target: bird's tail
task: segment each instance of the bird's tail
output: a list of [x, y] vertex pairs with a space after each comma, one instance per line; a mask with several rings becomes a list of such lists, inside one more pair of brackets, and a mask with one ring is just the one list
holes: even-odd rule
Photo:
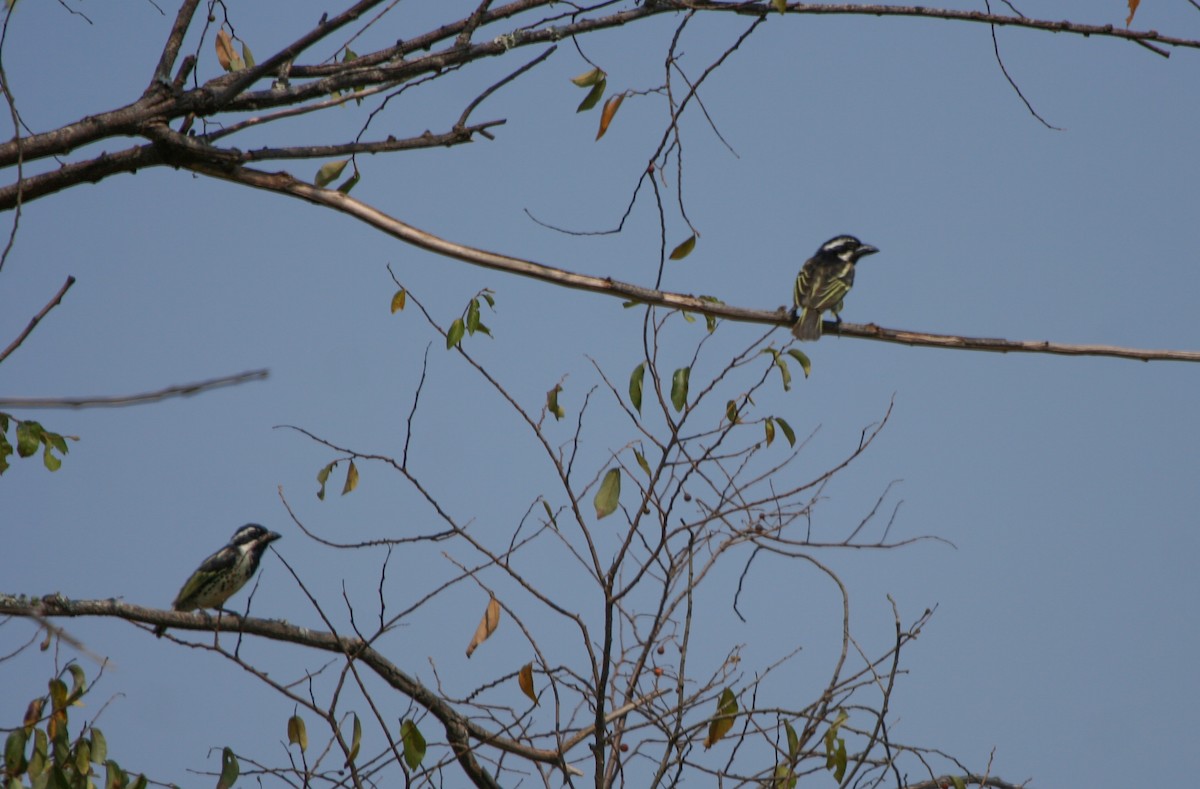
[[795, 338], [801, 341], [813, 341], [819, 339], [822, 334], [822, 315], [820, 311], [812, 308], [804, 308], [800, 318], [792, 327], [792, 332]]

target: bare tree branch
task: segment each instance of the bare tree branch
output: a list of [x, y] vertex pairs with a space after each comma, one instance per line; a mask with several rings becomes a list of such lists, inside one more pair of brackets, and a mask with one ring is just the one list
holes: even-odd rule
[[0, 407], [26, 409], [71, 409], [105, 407], [121, 407], [148, 403], [176, 397], [190, 396], [214, 389], [242, 384], [252, 381], [267, 379], [269, 372], [266, 368], [229, 376], [169, 387], [153, 392], [105, 397], [51, 398], [0, 398]]
[[[400, 240], [431, 252], [482, 267], [528, 277], [565, 287], [583, 290], [632, 301], [742, 322], [789, 326], [795, 321], [784, 307], [772, 311], [735, 307], [695, 296], [647, 288], [606, 277], [596, 277], [455, 243], [416, 228], [336, 190], [323, 189], [297, 179], [285, 172], [269, 173], [242, 167], [216, 168], [204, 162], [188, 162], [181, 165], [202, 174], [290, 196], [342, 212]], [[926, 347], [1011, 353], [1035, 353], [1080, 356], [1103, 356], [1141, 360], [1200, 362], [1200, 351], [1138, 349], [1103, 345], [1077, 345], [1039, 341], [1023, 341], [934, 334], [885, 328], [870, 324], [835, 323], [827, 321], [824, 328], [830, 334]]]
[[48, 313], [59, 304], [66, 293], [76, 281], [73, 276], [68, 276], [66, 280], [57, 293], [30, 321], [26, 327], [0, 355], [0, 362], [2, 362], [18, 348]]

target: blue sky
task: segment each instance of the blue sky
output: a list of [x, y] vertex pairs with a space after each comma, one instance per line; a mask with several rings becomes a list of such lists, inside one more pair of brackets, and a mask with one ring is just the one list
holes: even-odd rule
[[[467, 343], [529, 409], [563, 376], [568, 410], [598, 381], [588, 357], [621, 382], [638, 361], [641, 321], [617, 301], [497, 274], [412, 249], [327, 210], [161, 168], [78, 188], [26, 206], [16, 247], [0, 276], [0, 338], [13, 338], [70, 274], [79, 282], [0, 372], [0, 397], [132, 393], [266, 366], [268, 381], [140, 408], [18, 413], [80, 438], [58, 473], [19, 461], [0, 480], [6, 592], [108, 598], [166, 607], [189, 571], [245, 521], [259, 521], [285, 534], [276, 547], [338, 614], [343, 581], [367, 610], [383, 556], [330, 552], [308, 542], [286, 516], [279, 488], [306, 525], [337, 541], [409, 535], [437, 527], [414, 493], [383, 467], [364, 463], [358, 492], [316, 500], [314, 474], [337, 455], [277, 425], [294, 424], [361, 451], [397, 454], [427, 344], [430, 377], [414, 444], [422, 474], [462, 519], [505, 536], [552, 479], [522, 425], [431, 334], [413, 310], [391, 316], [392, 270], [446, 324], [484, 286], [496, 291], [495, 337]], [[1129, 42], [1004, 29], [997, 32], [1008, 71], [1055, 132], [1034, 120], [1002, 77], [985, 26], [874, 17], [771, 17], [707, 84], [701, 95], [732, 155], [697, 115], [685, 123], [685, 202], [701, 239], [690, 258], [668, 264], [663, 287], [766, 310], [787, 302], [797, 267], [826, 237], [850, 231], [882, 249], [862, 264], [845, 320], [960, 335], [1194, 350], [1200, 347], [1196, 52], [1161, 58]], [[892, 737], [949, 751], [972, 767], [1036, 786], [1172, 785], [1186, 781], [1200, 693], [1193, 657], [1197, 649], [1200, 369], [1190, 364], [936, 351], [829, 337], [808, 348], [814, 375], [760, 403], [814, 439], [791, 473], [815, 475], [845, 454], [894, 401], [891, 419], [871, 450], [830, 485], [815, 522], [835, 533], [862, 518], [891, 482], [886, 509], [900, 503], [892, 535], [944, 537], [897, 551], [822, 555], [850, 586], [856, 636], [878, 649], [890, 638], [892, 595], [905, 621], [937, 611], [909, 652], [892, 706]], [[526, 215], [586, 231], [614, 226], [665, 121], [660, 98], [627, 99], [605, 139], [593, 143], [597, 116], [573, 112], [582, 92], [567, 80], [587, 68], [569, 45], [479, 108], [475, 119], [507, 118], [493, 140], [447, 150], [365, 158], [356, 197], [431, 233], [580, 272], [652, 285], [659, 247], [653, 204], [640, 200], [623, 235], [582, 238], [546, 231]], [[113, 619], [64, 623], [95, 652], [114, 660], [85, 715], [115, 695], [100, 721], [116, 759], [157, 779], [196, 783], [186, 769], [216, 769], [223, 744], [279, 762], [290, 705], [213, 656], [163, 642]], [[85, 8], [94, 26], [50, 3], [21, 3], [11, 21], [3, 63], [25, 121], [37, 131], [135, 99], [145, 86], [170, 19], [148, 3]], [[751, 622], [711, 628], [699, 660], [718, 660], [737, 644], [759, 663], [802, 643], [801, 677], [823, 676], [830, 625], [841, 615], [820, 576], [779, 563], [745, 592]], [[462, 655], [485, 599], [465, 588], [412, 620], [388, 645], [397, 663], [429, 682], [433, 669], [467, 687], [529, 659], [502, 631], [467, 664]], [[537, 53], [528, 50], [406, 95], [374, 127], [399, 136], [448, 127], [479, 89]], [[614, 89], [657, 86], [674, 21], [665, 19], [584, 42]], [[312, 23], [325, 7], [293, 3], [230, 9], [260, 59]], [[388, 574], [395, 609], [453, 572], [436, 548], [396, 554]], [[253, 613], [320, 625], [281, 564], [269, 555]], [[51, 673], [49, 657], [35, 653], [0, 666], [0, 708], [12, 722]], [[694, 76], [750, 23], [724, 15], [693, 22], [685, 42], [685, 65]], [[1134, 27], [1200, 38], [1200, 13], [1182, 0], [1143, 3]], [[597, 470], [632, 437], [610, 407], [597, 407], [580, 453]], [[285, 129], [287, 142], [332, 142], [354, 135], [363, 116], [348, 108]], [[1044, 18], [1122, 25], [1127, 8], [1113, 3], [1044, 3], [1021, 11]], [[272, 645], [247, 644], [249, 656], [288, 677], [311, 662]], [[411, 36], [445, 3], [412, 3], [380, 37]], [[736, 578], [715, 578], [709, 591], [713, 621], [724, 623]], [[746, 345], [761, 329], [724, 325], [712, 358]], [[703, 330], [673, 329], [669, 358], [685, 359]], [[0, 632], [0, 654], [24, 640], [33, 628], [11, 621]], [[210, 701], [254, 705], [250, 714], [222, 714]], [[669, 211], [668, 245], [691, 232]], [[310, 178], [320, 163], [267, 166]], [[571, 589], [569, 571], [546, 582]]]

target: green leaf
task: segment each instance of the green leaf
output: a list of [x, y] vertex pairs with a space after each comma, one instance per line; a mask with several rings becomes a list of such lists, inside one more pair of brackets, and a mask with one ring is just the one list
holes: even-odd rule
[[594, 505], [597, 519], [602, 519], [616, 510], [619, 502], [621, 479], [619, 468], [613, 468], [607, 472], [594, 499]]
[[360, 56], [348, 47], [344, 47], [343, 62], [349, 62], [358, 58]]
[[602, 70], [598, 68], [594, 68], [571, 79], [574, 85], [582, 88], [593, 86], [599, 82], [606, 79], [606, 73]]
[[797, 360], [800, 365], [801, 365], [805, 378], [809, 377], [811, 373], [811, 361], [807, 355], [796, 349], [790, 349], [786, 352]]
[[64, 455], [68, 453], [68, 446], [64, 437], [59, 434], [46, 431], [43, 436], [43, 440], [50, 446], [56, 449]]
[[233, 751], [228, 747], [224, 747], [222, 753], [222, 771], [217, 785], [217, 789], [230, 789], [236, 782], [240, 773], [240, 769], [238, 761]]
[[703, 744], [706, 750], [710, 748], [723, 738], [733, 726], [738, 709], [736, 698], [730, 688], [725, 688], [720, 695], [715, 716], [710, 720], [707, 736]]
[[325, 494], [325, 485], [332, 471], [337, 464], [337, 461], [333, 461], [322, 468], [317, 475], [317, 480], [320, 486], [317, 495], [319, 500], [324, 500]]
[[778, 417], [774, 417], [774, 420], [783, 432], [790, 446], [794, 447], [796, 440], [795, 433], [789, 424], [782, 418]]
[[727, 401], [726, 412], [726, 419], [732, 424], [737, 424], [739, 420], [738, 409], [735, 400], [731, 399]]
[[773, 789], [794, 789], [799, 779], [795, 776], [791, 765], [786, 763], [779, 763], [775, 767], [772, 785]]
[[87, 689], [86, 678], [85, 672], [78, 663], [71, 663], [66, 667], [72, 678], [72, 687], [68, 702], [69, 703], [83, 696]]
[[36, 779], [46, 769], [49, 752], [49, 747], [48, 738], [44, 730], [40, 729], [34, 729], [34, 742], [33, 751], [27, 768], [27, 772], [31, 779]]
[[557, 528], [557, 524], [556, 519], [550, 506], [546, 500], [542, 498], [542, 503], [550, 523]]
[[351, 492], [357, 487], [359, 479], [359, 473], [353, 460], [350, 460], [342, 492], [343, 496]]
[[253, 54], [245, 41], [242, 41], [242, 58], [247, 68], [253, 68], [256, 64]]
[[789, 368], [785, 359], [781, 356], [777, 354], [775, 357], [775, 364], [780, 371], [784, 391], [790, 390], [792, 380]]
[[9, 468], [8, 457], [13, 453], [13, 447], [4, 434], [0, 433], [0, 475]]
[[57, 712], [65, 709], [69, 703], [66, 685], [61, 679], [53, 678], [48, 684], [51, 703], [53, 711]]
[[105, 780], [105, 789], [127, 789], [129, 782], [128, 774], [113, 760], [107, 760], [105, 764], [106, 777]]
[[775, 426], [773, 421], [771, 418], [767, 418], [764, 423], [765, 437], [767, 446], [770, 446], [775, 437]]
[[694, 233], [674, 248], [669, 256], [669, 260], [680, 260], [688, 256], [695, 248], [697, 237]]
[[91, 732], [91, 760], [97, 764], [102, 764], [108, 761], [106, 739], [100, 729], [92, 727]]
[[426, 742], [413, 720], [405, 719], [402, 723], [400, 732], [403, 746], [404, 759], [410, 770], [415, 770], [421, 763], [426, 753]]
[[480, 292], [480, 296], [487, 302], [490, 308], [494, 309], [496, 303], [491, 291], [489, 289], [485, 289]]
[[788, 753], [790, 758], [795, 758], [799, 752], [800, 743], [797, 733], [790, 722], [785, 721], [784, 726], [788, 744]]
[[356, 713], [353, 716], [353, 727], [352, 740], [345, 766], [349, 766], [357, 758], [361, 745], [362, 728], [361, 723]]
[[25, 421], [18, 424], [16, 432], [18, 455], [23, 458], [29, 457], [36, 452], [41, 442], [41, 437], [43, 430], [40, 424], [35, 421]]
[[350, 159], [345, 159], [329, 162], [320, 167], [316, 174], [314, 182], [317, 187], [324, 187], [340, 176]]
[[477, 330], [480, 325], [480, 315], [479, 300], [476, 298], [469, 303], [467, 310], [465, 324], [467, 332], [473, 335]]
[[562, 384], [556, 384], [552, 389], [547, 392], [547, 409], [557, 420], [561, 420], [565, 415], [565, 411], [558, 402], [558, 393], [562, 391]]
[[22, 774], [28, 765], [24, 753], [27, 740], [27, 736], [23, 728], [18, 728], [11, 732], [6, 739], [4, 755], [5, 767], [9, 775], [14, 776]]
[[62, 464], [61, 459], [53, 455], [52, 452], [53, 447], [47, 442], [43, 452], [43, 461], [46, 468], [52, 472], [59, 470]]
[[404, 288], [400, 288], [394, 295], [391, 301], [391, 313], [393, 314], [404, 309], [406, 301], [406, 292]]
[[354, 174], [337, 187], [337, 191], [347, 195], [357, 184], [361, 178], [361, 173], [356, 170]]
[[81, 740], [76, 743], [76, 747], [74, 755], [74, 767], [77, 774], [81, 776], [89, 775], [91, 771], [90, 766], [90, 751], [91, 753], [90, 743], [86, 740]]
[[465, 331], [464, 321], [459, 318], [454, 320], [447, 334], [446, 341], [446, 349], [453, 349], [461, 340]]
[[[715, 329], [719, 320], [714, 316], [706, 314], [705, 319], [708, 333], [712, 333]], [[724, 302], [716, 297], [702, 295], [697, 298], [703, 301], [715, 304], [724, 304]]]
[[772, 4], [775, 9], [779, 11], [781, 14], [785, 13], [787, 5], [787, 0], [772, 0]]
[[690, 367], [684, 367], [676, 370], [672, 375], [671, 401], [676, 411], [681, 412], [685, 406], [687, 401], [690, 375]]
[[289, 744], [297, 744], [302, 752], [306, 751], [307, 747], [307, 738], [306, 725], [302, 717], [297, 714], [295, 714], [288, 719], [287, 726], [287, 735]]
[[838, 736], [839, 727], [848, 719], [848, 713], [844, 710], [839, 710], [838, 715], [824, 736], [824, 741], [826, 753], [826, 768], [833, 772], [835, 780], [840, 783], [844, 776], [848, 761], [844, 739]]
[[834, 763], [834, 780], [840, 784], [845, 774], [848, 763], [848, 758], [844, 739], [839, 737], [837, 741], [837, 746]]
[[139, 774], [130, 789], [148, 789], [148, 780], [144, 774]]
[[645, 362], [638, 365], [631, 374], [629, 385], [629, 393], [631, 403], [640, 415], [641, 411], [643, 388], [643, 382], [645, 370]]
[[638, 451], [634, 449], [635, 458], [638, 464], [646, 474], [648, 477], [651, 476], [651, 469], [645, 457]]
[[955, 775], [951, 776], [951, 780], [955, 788], [956, 789], [966, 789], [967, 786], [966, 782], [962, 776]]
[[577, 113], [592, 110], [603, 96], [606, 86], [606, 80], [602, 79], [595, 83], [587, 95], [578, 106], [576, 111]]

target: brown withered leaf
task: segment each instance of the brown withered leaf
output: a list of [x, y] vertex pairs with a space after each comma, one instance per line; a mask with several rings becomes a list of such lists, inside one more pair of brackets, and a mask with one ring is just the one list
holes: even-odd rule
[[524, 665], [520, 670], [518, 674], [518, 682], [521, 689], [533, 702], [537, 706], [538, 702], [533, 682], [533, 666], [531, 662]]
[[491, 596], [484, 614], [466, 650], [466, 655], [469, 659], [477, 647], [493, 634], [498, 626], [500, 619], [501, 608], [497, 600]]

